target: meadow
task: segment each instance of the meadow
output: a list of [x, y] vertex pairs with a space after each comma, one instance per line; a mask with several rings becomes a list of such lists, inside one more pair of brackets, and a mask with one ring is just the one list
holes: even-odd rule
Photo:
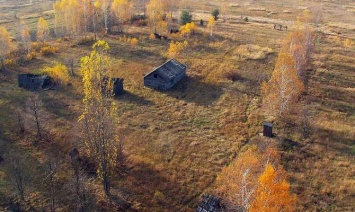
[[[91, 185], [99, 209], [108, 211], [113, 208], [124, 211], [194, 211], [202, 194], [213, 192], [215, 179], [223, 167], [231, 163], [245, 145], [260, 137], [264, 117], [261, 106], [260, 85], [263, 80], [268, 80], [274, 68], [277, 55], [296, 18], [306, 8], [318, 8], [321, 12], [322, 20], [316, 28], [315, 42], [306, 72], [307, 90], [301, 99], [308, 103], [311, 119], [311, 136], [304, 140], [297, 129], [297, 116], [293, 117], [285, 137], [277, 136], [269, 142], [277, 142], [292, 190], [298, 196], [297, 211], [354, 211], [355, 175], [354, 159], [355, 151], [355, 47], [344, 47], [345, 38], [355, 38], [354, 2], [348, 1], [247, 1], [236, 1], [228, 4], [225, 20], [219, 19], [212, 39], [206, 26], [200, 26], [197, 34], [185, 38], [177, 37], [172, 40], [188, 40], [189, 47], [176, 58], [187, 65], [187, 77], [171, 90], [163, 92], [143, 87], [143, 75], [166, 61], [169, 41], [148, 39], [153, 29], [149, 26], [142, 27], [125, 25], [124, 35], [99, 36], [110, 44], [109, 56], [115, 76], [124, 78], [125, 94], [116, 98], [118, 105], [120, 137], [124, 143], [124, 148], [129, 160], [128, 172], [114, 180], [112, 193], [129, 204], [129, 208], [122, 209], [112, 202], [106, 202], [95, 183]], [[81, 148], [77, 131], [77, 120], [81, 112], [82, 89], [79, 58], [90, 54], [91, 45], [77, 45], [70, 41], [54, 38], [50, 44], [59, 47], [59, 52], [50, 56], [40, 56], [29, 62], [11, 67], [0, 75], [0, 156], [14, 149], [28, 159], [31, 175], [43, 176], [45, 154], [54, 154], [61, 161], [63, 172], [59, 178], [63, 181], [68, 178], [68, 151], [74, 147]], [[70, 57], [74, 59], [74, 74], [70, 84], [56, 87], [55, 89], [41, 92], [48, 119], [46, 124], [54, 140], [35, 146], [16, 134], [17, 126], [15, 111], [24, 107], [26, 98], [34, 94], [17, 87], [17, 73], [36, 73], [46, 66], [52, 66], [59, 62], [68, 65]], [[34, 28], [39, 16], [43, 16], [53, 27], [52, 0], [14, 6], [12, 2], [7, 1], [0, 6], [0, 25], [8, 27], [13, 37], [18, 37], [15, 15]], [[211, 10], [219, 6], [218, 1], [191, 1], [189, 5], [196, 25], [202, 19], [207, 21]], [[4, 169], [0, 162], [0, 209], [5, 207], [13, 193]], [[44, 185], [29, 187], [28, 207], [39, 209], [46, 200]], [[288, 25], [290, 29], [281, 31], [272, 29], [275, 23]], [[132, 47], [123, 37], [139, 38], [138, 44]], [[68, 210], [65, 198], [60, 198], [61, 211]], [[40, 178], [34, 176], [30, 185], [40, 185]], [[237, 72], [237, 79], [228, 78], [229, 72]], [[275, 135], [283, 135], [281, 127], [276, 126]]]

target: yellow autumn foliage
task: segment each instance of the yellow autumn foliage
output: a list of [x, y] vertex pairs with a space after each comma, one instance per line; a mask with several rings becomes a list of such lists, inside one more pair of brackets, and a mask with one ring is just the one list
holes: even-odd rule
[[13, 47], [13, 45], [11, 41], [10, 35], [6, 28], [4, 27], [0, 27], [0, 58], [5, 56], [6, 54], [10, 53], [10, 52]]
[[265, 81], [262, 85], [262, 89], [263, 103], [266, 108], [271, 115], [282, 117], [283, 115], [288, 113], [292, 107], [294, 102], [298, 99], [299, 95], [303, 92], [304, 86], [302, 82], [299, 78], [297, 74], [297, 70], [295, 68], [295, 61], [292, 55], [288, 53], [279, 53], [274, 71], [273, 72], [270, 80], [267, 84]]
[[259, 178], [259, 184], [255, 194], [255, 199], [252, 203], [250, 208], [250, 212], [269, 212], [276, 211], [274, 212], [281, 211], [290, 212], [295, 211], [296, 196], [290, 194], [290, 184], [286, 181], [283, 170], [275, 170], [271, 164], [267, 164], [265, 170]]
[[136, 46], [138, 43], [138, 39], [136, 38], [132, 38], [130, 41], [130, 45], [132, 46]]
[[46, 41], [49, 35], [49, 29], [48, 24], [46, 20], [44, 18], [40, 17], [37, 24], [37, 39], [38, 41], [42, 41], [42, 42]]
[[344, 46], [348, 48], [352, 47], [353, 43], [351, 39], [347, 38], [346, 40], [345, 38], [344, 45]]
[[50, 76], [52, 78], [58, 83], [63, 84], [68, 83], [70, 79], [69, 71], [67, 69], [65, 65], [59, 63], [52, 67], [45, 67], [43, 70], [43, 72]]
[[154, 34], [150, 34], [149, 39], [154, 40], [155, 39], [155, 35]]
[[58, 52], [59, 50], [59, 48], [55, 46], [44, 46], [40, 48], [40, 54], [44, 56], [51, 55]]
[[197, 32], [198, 28], [195, 24], [194, 22], [190, 22], [192, 23], [187, 23], [187, 24], [180, 27], [179, 31], [181, 35], [188, 35], [195, 34]]
[[183, 50], [187, 48], [188, 44], [188, 42], [187, 41], [181, 42], [176, 42], [172, 41], [169, 46], [169, 48], [167, 52], [167, 56], [170, 58], [174, 58], [178, 56]]

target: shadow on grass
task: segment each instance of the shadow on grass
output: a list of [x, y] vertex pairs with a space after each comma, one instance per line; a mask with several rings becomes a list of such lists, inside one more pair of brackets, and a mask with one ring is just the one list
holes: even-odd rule
[[106, 203], [105, 205], [101, 204], [101, 208], [99, 209], [107, 211], [113, 210], [113, 208], [117, 209], [114, 211], [123, 211], [138, 212], [138, 210], [133, 209], [131, 206], [131, 204], [122, 198], [116, 195], [112, 194], [111, 193], [108, 197], [111, 203], [113, 203], [116, 208]]
[[133, 198], [136, 199], [143, 203], [145, 208], [148, 208], [152, 211], [180, 211], [181, 208], [184, 207], [190, 198], [188, 194], [187, 187], [171, 179], [169, 179], [163, 176], [160, 170], [156, 170], [155, 168], [148, 164], [144, 163], [137, 163], [131, 170], [129, 174], [129, 181], [132, 183], [129, 190], [136, 195], [138, 196]]
[[[127, 58], [125, 59], [140, 58], [146, 58], [144, 59], [151, 58], [161, 58], [161, 55], [157, 52], [150, 51], [146, 50], [141, 47], [127, 47], [119, 44], [117, 45], [109, 45], [113, 47], [110, 48], [110, 54], [114, 56], [122, 59]], [[131, 50], [127, 51], [123, 51], [122, 49], [124, 48], [128, 48]]]
[[[345, 135], [345, 132], [343, 133], [336, 132], [335, 130], [331, 130], [322, 128], [317, 128], [313, 130], [315, 135], [316, 133], [318, 140], [317, 138], [318, 142], [317, 143], [324, 146], [329, 149], [331, 149], [338, 152], [342, 154], [346, 154], [351, 156], [355, 156], [354, 151], [353, 153], [352, 148], [355, 144], [355, 140]], [[338, 126], [334, 126], [335, 129]]]
[[313, 99], [313, 101], [322, 105], [326, 108], [344, 113], [345, 113], [349, 116], [350, 116], [355, 113], [355, 106], [354, 104], [338, 99], [340, 100], [336, 100], [326, 97], [317, 97]]
[[223, 93], [223, 89], [220, 86], [205, 82], [203, 82], [201, 78], [194, 76], [187, 76], [183, 79], [169, 91], [166, 91], [166, 94], [176, 98], [181, 99], [187, 102], [194, 103], [201, 106], [208, 106], [212, 104], [217, 100], [218, 100]]
[[145, 106], [154, 105], [154, 102], [151, 101], [146, 99], [143, 97], [137, 95], [129, 91], [125, 90], [123, 94], [119, 96], [117, 96], [114, 98], [118, 101], [124, 102], [131, 103], [141, 106]]

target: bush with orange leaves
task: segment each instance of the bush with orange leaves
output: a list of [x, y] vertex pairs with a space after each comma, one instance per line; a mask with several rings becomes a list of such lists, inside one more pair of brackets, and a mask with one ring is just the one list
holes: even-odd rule
[[130, 41], [130, 45], [132, 46], [136, 46], [138, 43], [138, 39], [136, 38], [132, 38]]
[[149, 39], [154, 40], [155, 39], [155, 35], [154, 34], [150, 34]]

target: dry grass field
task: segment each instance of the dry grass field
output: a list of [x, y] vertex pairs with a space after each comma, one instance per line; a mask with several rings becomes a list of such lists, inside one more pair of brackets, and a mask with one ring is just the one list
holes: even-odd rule
[[[322, 13], [322, 22], [317, 29], [316, 40], [307, 70], [307, 91], [302, 98], [310, 104], [312, 133], [309, 139], [302, 139], [296, 125], [287, 129], [287, 138], [279, 144], [282, 160], [288, 174], [292, 190], [298, 196], [297, 211], [354, 211], [355, 204], [355, 47], [344, 47], [345, 37], [355, 38], [355, 4], [351, 1], [235, 1], [228, 4], [226, 21], [218, 20], [213, 39], [211, 39], [205, 26], [199, 28], [198, 34], [188, 37], [189, 47], [177, 58], [188, 66], [187, 77], [170, 91], [162, 92], [143, 87], [143, 75], [162, 63], [167, 59], [165, 55], [169, 41], [147, 39], [152, 31], [150, 27], [125, 26], [125, 37], [142, 37], [137, 46], [132, 47], [119, 39], [122, 35], [103, 37], [111, 47], [109, 52], [115, 76], [124, 78], [125, 94], [116, 98], [119, 107], [120, 135], [129, 158], [129, 171], [122, 177], [117, 176], [113, 183], [112, 193], [132, 205], [127, 211], [194, 211], [202, 194], [213, 192], [215, 179], [222, 168], [230, 163], [237, 156], [240, 149], [261, 132], [264, 119], [261, 109], [260, 79], [269, 79], [274, 68], [276, 56], [288, 31], [273, 30], [273, 23], [287, 24], [291, 30], [292, 24], [305, 8], [318, 8]], [[14, 66], [0, 74], [0, 157], [12, 150], [20, 152], [28, 162], [28, 169], [33, 175], [43, 176], [45, 154], [54, 151], [63, 165], [63, 172], [59, 179], [65, 181], [68, 177], [68, 151], [75, 146], [80, 148], [77, 133], [77, 119], [80, 114], [82, 94], [79, 59], [91, 52], [91, 46], [74, 45], [70, 42], [53, 39], [51, 44], [59, 47], [59, 53], [46, 57], [42, 56], [26, 64]], [[75, 58], [75, 74], [70, 85], [64, 85], [55, 89], [41, 92], [48, 119], [45, 123], [54, 137], [53, 141], [35, 146], [18, 136], [15, 111], [24, 107], [26, 98], [34, 94], [17, 87], [17, 74], [38, 72], [45, 66], [51, 66], [58, 62], [67, 63], [69, 58]], [[18, 36], [14, 16], [20, 17], [34, 28], [39, 16], [43, 16], [52, 24], [53, 18], [50, 12], [53, 1], [46, 1], [14, 7], [12, 3], [0, 2], [0, 25], [7, 26], [14, 37]], [[210, 12], [219, 5], [218, 1], [190, 1], [189, 5], [196, 23], [201, 19], [207, 20]], [[0, 161], [0, 209], [5, 207], [10, 197], [14, 194]], [[45, 199], [43, 186], [29, 186], [29, 206], [40, 210]], [[98, 203], [98, 210], [112, 210], [113, 204], [103, 201], [97, 185], [93, 184], [91, 190], [97, 191], [94, 197]], [[225, 77], [229, 71], [237, 71], [240, 75], [238, 80], [233, 81]], [[67, 199], [61, 198], [60, 210], [67, 211], [72, 206], [64, 204]], [[41, 178], [31, 178], [31, 185], [41, 185]], [[248, 22], [241, 20], [240, 15], [249, 18]], [[338, 32], [340, 38], [336, 43], [334, 37]], [[275, 134], [282, 134], [277, 126]]]

